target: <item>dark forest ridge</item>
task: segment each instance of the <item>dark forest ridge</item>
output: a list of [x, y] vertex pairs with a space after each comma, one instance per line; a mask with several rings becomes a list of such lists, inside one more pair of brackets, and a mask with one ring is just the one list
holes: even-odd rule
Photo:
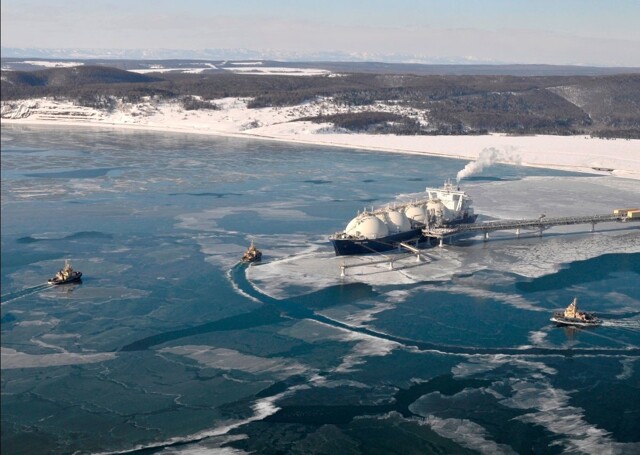
[[[79, 105], [104, 110], [116, 110], [118, 102], [136, 103], [144, 99], [181, 102], [186, 110], [216, 109], [215, 100], [231, 97], [249, 98], [248, 108], [294, 106], [321, 99], [352, 109], [295, 119], [330, 123], [354, 132], [407, 135], [468, 135], [492, 133], [572, 135], [587, 134], [603, 137], [640, 138], [640, 72], [604, 75], [538, 75], [521, 76], [493, 74], [418, 74], [409, 69], [461, 71], [497, 69], [530, 72], [562, 72], [574, 67], [560, 67], [528, 65], [504, 66], [447, 66], [340, 63], [322, 64], [300, 64], [258, 61], [233, 62], [163, 61], [120, 61], [119, 67], [79, 61], [3, 59], [3, 68], [14, 68], [2, 72], [2, 102], [49, 97], [68, 99]], [[388, 106], [396, 106], [420, 112], [428, 122], [421, 122], [401, 112], [390, 113]], [[45, 68], [33, 71], [18, 71], [21, 65]], [[348, 68], [360, 68], [358, 72], [349, 72]], [[390, 72], [402, 68], [408, 72]]]

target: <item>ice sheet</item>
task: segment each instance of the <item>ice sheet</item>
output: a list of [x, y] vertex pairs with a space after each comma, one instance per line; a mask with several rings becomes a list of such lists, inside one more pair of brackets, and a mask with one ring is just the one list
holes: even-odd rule
[[1, 347], [1, 369], [34, 368], [69, 365], [78, 365], [82, 364], [103, 362], [116, 358], [116, 353], [108, 353], [82, 354], [64, 351], [64, 352], [48, 354], [29, 354], [9, 348]]
[[268, 358], [260, 357], [244, 354], [234, 350], [222, 348], [216, 348], [209, 346], [186, 345], [161, 349], [160, 352], [184, 356], [192, 359], [207, 367], [225, 370], [239, 370], [247, 373], [264, 375], [276, 377], [281, 380], [291, 376], [301, 374], [309, 370], [309, 367], [293, 360], [281, 358]]
[[[596, 257], [604, 254], [640, 252], [640, 224], [602, 223], [597, 225], [595, 233], [590, 233], [591, 226], [574, 226], [551, 228], [540, 239], [534, 234], [523, 232], [520, 241], [512, 231], [492, 234], [487, 244], [476, 241], [472, 246], [455, 245], [425, 249], [419, 262], [414, 255], [394, 251], [376, 255], [335, 257], [331, 252], [296, 254], [281, 260], [276, 260], [248, 270], [248, 276], [260, 290], [273, 297], [280, 298], [290, 297], [290, 289], [306, 288], [308, 292], [343, 283], [360, 282], [375, 286], [415, 284], [432, 281], [446, 281], [459, 274], [470, 274], [482, 270], [511, 273], [533, 278], [556, 272], [563, 264]], [[536, 218], [542, 213], [552, 216], [560, 216], [611, 213], [614, 208], [640, 205], [640, 186], [636, 182], [608, 177], [592, 178], [564, 178], [549, 177], [537, 177], [515, 181], [475, 183], [466, 188], [473, 198], [477, 213], [487, 216], [511, 219]], [[524, 301], [513, 305], [526, 305], [535, 310]], [[341, 278], [342, 266], [345, 276]]]

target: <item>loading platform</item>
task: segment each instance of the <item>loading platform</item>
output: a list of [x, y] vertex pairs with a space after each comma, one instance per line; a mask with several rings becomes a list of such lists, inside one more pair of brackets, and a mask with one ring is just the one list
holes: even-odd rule
[[490, 232], [501, 230], [515, 230], [518, 237], [523, 229], [532, 230], [537, 230], [540, 236], [544, 231], [554, 226], [561, 226], [581, 224], [591, 224], [591, 232], [595, 231], [595, 225], [599, 223], [608, 222], [626, 222], [639, 221], [639, 218], [634, 218], [619, 214], [602, 214], [600, 215], [560, 217], [548, 217], [544, 216], [534, 219], [510, 220], [488, 221], [488, 222], [465, 225], [460, 225], [449, 227], [427, 228], [423, 230], [423, 236], [429, 238], [434, 238], [440, 241], [441, 247], [444, 239], [465, 233], [482, 232], [486, 241]]

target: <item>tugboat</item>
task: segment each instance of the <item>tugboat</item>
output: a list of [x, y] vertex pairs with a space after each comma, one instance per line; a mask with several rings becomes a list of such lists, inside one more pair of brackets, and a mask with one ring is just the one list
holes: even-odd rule
[[248, 249], [244, 254], [242, 258], [242, 262], [247, 263], [251, 263], [255, 262], [260, 261], [262, 256], [262, 252], [255, 247], [253, 240], [252, 239], [250, 247]]
[[52, 278], [48, 280], [48, 283], [54, 285], [59, 285], [81, 280], [82, 272], [77, 271], [73, 270], [73, 269], [68, 261], [65, 261], [64, 267]]
[[550, 320], [560, 326], [569, 326], [586, 327], [597, 326], [603, 323], [592, 313], [584, 312], [577, 310], [577, 298], [574, 298], [571, 304], [562, 312], [555, 312], [553, 316]]

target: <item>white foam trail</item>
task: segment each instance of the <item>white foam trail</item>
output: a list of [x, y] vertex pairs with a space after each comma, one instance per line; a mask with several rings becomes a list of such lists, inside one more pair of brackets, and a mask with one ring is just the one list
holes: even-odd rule
[[239, 287], [235, 281], [233, 279], [231, 275], [232, 271], [232, 269], [228, 269], [226, 273], [226, 277], [228, 281], [231, 285], [234, 291], [240, 295], [253, 301], [262, 304], [262, 302], [258, 299], [248, 294], [241, 289]]
[[602, 325], [606, 327], [626, 329], [633, 331], [640, 331], [640, 320], [634, 319], [624, 319], [622, 320], [605, 320]]
[[18, 291], [11, 293], [4, 294], [0, 298], [0, 305], [4, 305], [15, 300], [37, 293], [54, 286], [49, 283], [44, 283], [39, 285], [38, 285]]
[[477, 160], [469, 162], [462, 170], [458, 172], [456, 178], [457, 182], [460, 182], [463, 178], [471, 176], [481, 172], [484, 168], [492, 165], [497, 162], [508, 163], [520, 165], [521, 163], [521, 157], [507, 150], [502, 151], [493, 147], [489, 147], [483, 149], [480, 153]]

